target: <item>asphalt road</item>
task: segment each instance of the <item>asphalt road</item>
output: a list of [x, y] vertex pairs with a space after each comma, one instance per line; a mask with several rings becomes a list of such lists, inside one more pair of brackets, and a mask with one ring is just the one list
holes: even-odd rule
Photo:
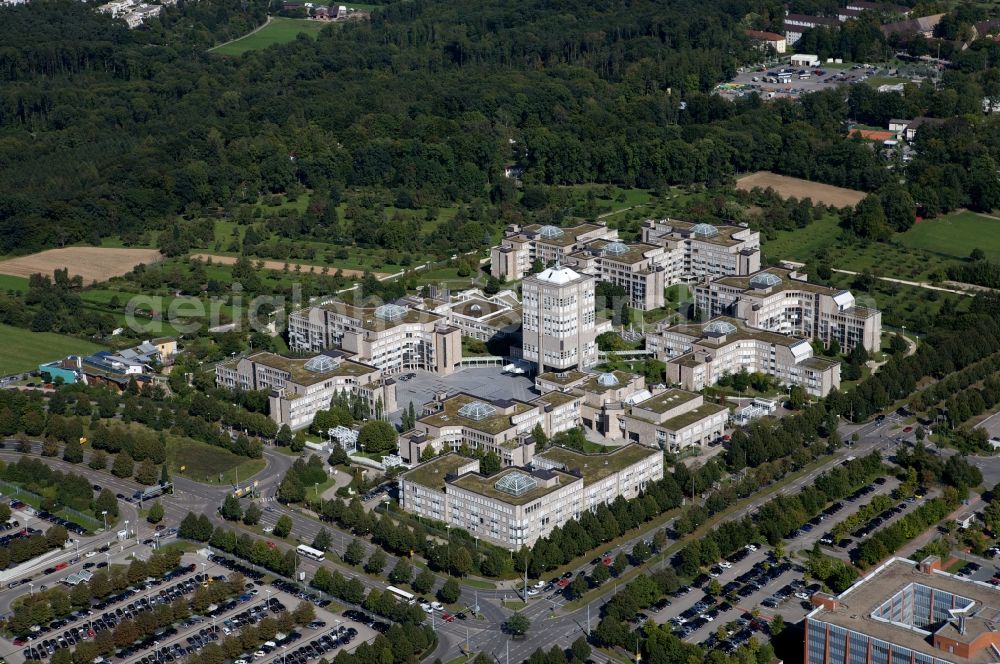
[[[460, 604], [471, 607], [478, 601], [482, 618], [444, 623], [436, 618], [434, 626], [439, 636], [439, 646], [429, 658], [451, 659], [467, 644], [475, 651], [485, 651], [505, 663], [508, 647], [512, 661], [522, 661], [539, 647], [548, 649], [555, 645], [566, 647], [587, 630], [587, 607], [567, 611], [565, 602], [549, 600], [545, 594], [530, 599], [523, 612], [533, 623], [525, 638], [513, 639], [501, 631], [501, 624], [513, 611], [502, 606], [502, 600], [511, 595], [511, 590], [482, 590], [466, 584], [462, 588]], [[851, 456], [860, 456], [876, 450], [888, 455], [895, 448], [899, 425], [888, 417], [884, 422], [841, 426], [842, 440], [850, 441], [852, 434], [858, 433], [858, 443], [840, 449], [818, 468], [775, 491], [764, 491], [742, 509], [726, 517], [730, 519], [742, 518], [779, 493], [794, 493], [815, 480], [816, 476]], [[292, 538], [309, 544], [320, 529], [325, 527], [333, 536], [333, 550], [341, 554], [353, 536], [328, 523], [321, 523], [310, 516], [276, 502], [273, 498], [281, 479], [296, 458], [271, 450], [265, 450], [267, 466], [257, 477], [257, 491], [265, 500], [264, 524], [273, 524], [281, 514], [287, 514], [293, 521]], [[202, 484], [177, 476], [174, 480], [174, 495], [161, 499], [167, 513], [165, 524], [174, 526], [189, 512], [204, 513], [216, 523], [223, 523], [216, 511], [229, 488]], [[52, 464], [65, 467], [119, 493], [129, 496], [140, 486], [130, 480], [116, 478], [105, 472], [94, 471], [84, 465], [70, 465], [56, 459], [48, 459]], [[617, 590], [612, 582], [590, 601], [590, 626], [595, 628], [599, 618], [599, 608]], [[347, 576], [355, 576], [368, 588], [385, 589], [387, 582], [344, 568], [338, 568]], [[986, 475], [1000, 477], [1000, 459], [990, 457], [975, 460]], [[615, 548], [611, 552], [629, 551], [637, 542], [650, 537], [652, 532], [642, 532]], [[99, 547], [109, 539], [109, 533], [81, 540], [81, 549]], [[829, 528], [825, 522], [800, 542], [789, 543], [793, 547], [811, 547], [810, 537], [818, 537]], [[5, 609], [18, 594], [5, 592], [0, 600], [0, 610]], [[300, 569], [310, 577], [318, 564], [312, 561], [303, 561]], [[141, 521], [139, 539], [151, 536], [152, 528]], [[18, 457], [18, 452], [0, 450], [0, 458]], [[134, 514], [135, 506], [123, 505], [123, 513]], [[761, 591], [764, 597], [778, 587], [770, 585]], [[684, 609], [676, 604], [666, 612], [680, 613]], [[388, 555], [387, 570], [395, 564], [396, 558]], [[595, 653], [594, 661], [603, 662], [603, 656]], [[577, 572], [587, 569], [590, 565], [583, 565]]]

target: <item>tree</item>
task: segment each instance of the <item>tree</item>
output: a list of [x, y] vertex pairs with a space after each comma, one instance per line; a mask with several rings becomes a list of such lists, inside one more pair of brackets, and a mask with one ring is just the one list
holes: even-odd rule
[[290, 428], [287, 424], [283, 424], [279, 429], [275, 439], [276, 444], [283, 447], [287, 447], [291, 445], [293, 438], [293, 434]]
[[147, 515], [147, 521], [150, 523], [157, 524], [161, 522], [164, 517], [164, 509], [159, 500], [156, 500], [150, 508]]
[[108, 460], [108, 454], [103, 450], [97, 450], [92, 453], [88, 463], [88, 467], [94, 470], [103, 470], [107, 468]]
[[79, 463], [83, 461], [83, 449], [78, 439], [70, 439], [65, 445], [63, 451], [63, 459], [70, 463]]
[[582, 664], [590, 658], [591, 654], [591, 648], [585, 636], [580, 636], [571, 643], [570, 650], [574, 664]]
[[446, 604], [452, 604], [458, 601], [461, 591], [458, 581], [454, 577], [449, 577], [438, 591], [438, 597], [440, 601]]
[[394, 584], [409, 584], [412, 577], [412, 566], [407, 558], [400, 557], [389, 575], [390, 582]]
[[521, 636], [527, 633], [530, 628], [531, 624], [530, 620], [521, 613], [517, 612], [512, 615], [502, 625], [505, 632], [514, 636]]
[[420, 594], [426, 594], [431, 590], [434, 584], [435, 577], [428, 569], [424, 568], [414, 579], [411, 585], [416, 592]]
[[784, 630], [786, 625], [783, 617], [779, 614], [775, 614], [770, 623], [769, 630], [772, 636], [779, 636]]
[[382, 549], [375, 548], [366, 562], [364, 568], [367, 573], [377, 575], [382, 573], [386, 564], [386, 557]]
[[887, 240], [891, 232], [879, 195], [870, 194], [859, 202], [850, 218], [850, 229], [859, 237], [871, 240], [880, 241]]
[[536, 446], [536, 450], [542, 450], [548, 445], [548, 439], [540, 423], [535, 425], [532, 431], [532, 437]]
[[306, 496], [305, 488], [302, 484], [296, 472], [292, 469], [287, 472], [279, 485], [277, 494], [279, 499], [287, 503], [296, 503], [304, 501]]
[[262, 515], [262, 511], [256, 503], [252, 503], [244, 510], [243, 519], [243, 523], [246, 525], [257, 525], [259, 522]]
[[610, 579], [611, 575], [609, 568], [603, 564], [598, 564], [593, 569], [590, 576], [591, 582], [595, 587], [600, 587]]
[[386, 421], [376, 420], [365, 423], [361, 428], [358, 435], [358, 444], [360, 449], [367, 453], [395, 453], [398, 447], [397, 442], [397, 433], [394, 427]]
[[131, 477], [133, 473], [134, 462], [128, 452], [124, 451], [115, 456], [112, 466], [112, 474], [120, 478]]
[[96, 515], [100, 518], [102, 511], [107, 511], [109, 517], [113, 518], [118, 516], [118, 502], [116, 496], [107, 488], [101, 490], [95, 502], [95, 506], [94, 510]]
[[293, 525], [292, 519], [287, 514], [283, 514], [276, 522], [272, 533], [277, 537], [283, 538], [289, 535], [291, 532]]
[[321, 551], [325, 551], [329, 549], [332, 543], [332, 538], [329, 531], [324, 527], [319, 530], [312, 543], [312, 547]]
[[492, 449], [483, 456], [480, 462], [480, 469], [483, 474], [490, 475], [499, 471], [501, 466], [501, 459]]
[[292, 617], [297, 625], [304, 625], [316, 619], [315, 609], [313, 604], [308, 601], [301, 601], [296, 607], [292, 613]]
[[243, 512], [238, 499], [231, 493], [226, 495], [219, 513], [228, 521], [237, 521], [242, 518]]
[[357, 539], [353, 539], [346, 549], [343, 557], [346, 562], [353, 565], [358, 565], [365, 559], [365, 548], [361, 541]]

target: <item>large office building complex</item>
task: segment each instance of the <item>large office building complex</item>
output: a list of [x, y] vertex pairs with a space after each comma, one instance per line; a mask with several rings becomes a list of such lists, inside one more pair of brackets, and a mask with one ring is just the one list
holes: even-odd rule
[[634, 498], [651, 482], [663, 478], [663, 455], [659, 450], [637, 445], [626, 445], [606, 454], [585, 454], [563, 448], [552, 448], [534, 457], [530, 466], [505, 468], [490, 476], [481, 475], [479, 461], [454, 454], [439, 456], [403, 474], [400, 480], [400, 496], [404, 510], [464, 529], [475, 537], [509, 549], [532, 546], [537, 539], [601, 504], [610, 503], [619, 496]]
[[645, 220], [642, 229], [642, 241], [648, 244], [664, 246], [670, 256], [667, 272], [667, 285], [679, 282], [690, 282], [723, 276], [752, 274], [760, 269], [760, 234], [744, 226], [731, 226], [689, 222], [669, 219]]
[[606, 225], [588, 223], [573, 227], [560, 228], [555, 226], [532, 224], [522, 228], [515, 225], [508, 226], [500, 245], [491, 249], [491, 272], [494, 276], [511, 281], [520, 280], [529, 274], [533, 264], [537, 259], [543, 266], [558, 262], [565, 262], [570, 255], [584, 248], [589, 242], [601, 239], [614, 242], [617, 238], [617, 230], [609, 229]]
[[760, 269], [760, 233], [743, 226], [730, 226], [662, 219], [645, 221], [640, 242], [625, 242], [618, 239], [617, 231], [600, 224], [585, 224], [566, 228], [533, 225], [523, 228], [510, 226], [501, 244], [492, 250], [491, 269], [495, 277], [515, 280], [527, 277], [536, 261], [544, 267], [558, 262], [597, 280], [621, 286], [626, 292], [633, 308], [651, 310], [664, 306], [664, 289], [673, 284], [731, 275], [748, 275]]
[[838, 596], [816, 594], [811, 601], [817, 607], [805, 617], [804, 664], [983, 664], [1000, 661], [1000, 590], [988, 584], [942, 572], [939, 558], [931, 557], [919, 563], [901, 558], [891, 558]]
[[290, 358], [268, 352], [258, 352], [247, 357], [218, 364], [216, 368], [216, 381], [219, 386], [237, 390], [270, 390], [270, 415], [278, 424], [297, 429], [309, 426], [318, 411], [330, 408], [332, 399], [339, 394], [362, 398], [367, 403], [370, 416], [383, 416], [396, 410], [395, 385], [393, 381], [384, 379], [380, 369], [354, 360], [341, 353], [333, 352], [309, 358]]
[[610, 241], [601, 239], [590, 242], [586, 247], [570, 255], [566, 262], [577, 271], [594, 276], [597, 280], [622, 287], [627, 293], [630, 306], [641, 310], [650, 310], [663, 307], [665, 303], [664, 289], [668, 284], [668, 277], [674, 277], [669, 271], [671, 254], [662, 246], [640, 243], [626, 243], [618, 240]]
[[597, 337], [599, 333], [595, 308], [595, 284], [594, 278], [558, 264], [524, 279], [522, 286], [522, 355], [524, 360], [536, 363], [541, 374], [546, 366], [554, 369], [585, 368], [597, 363]]
[[461, 363], [461, 332], [438, 314], [392, 303], [371, 307], [354, 306], [340, 301], [330, 301], [290, 313], [288, 321], [290, 349], [301, 352], [314, 353], [338, 347], [356, 356], [358, 360], [372, 365], [388, 373], [420, 369], [444, 375], [452, 373]]
[[833, 360], [814, 356], [810, 340], [749, 327], [742, 320], [726, 317], [718, 317], [706, 323], [671, 325], [661, 324], [656, 334], [647, 335], [647, 347], [667, 363], [667, 379], [687, 390], [696, 391], [715, 384], [725, 375], [738, 373], [743, 370], [772, 375], [785, 384], [801, 386], [809, 395], [824, 396], [840, 386], [840, 363]]
[[777, 268], [769, 268], [748, 276], [729, 276], [701, 282], [694, 289], [696, 308], [703, 317], [730, 316], [744, 320], [748, 326], [768, 331], [809, 338], [818, 338], [827, 346], [835, 339], [843, 351], [848, 352], [859, 344], [872, 353], [881, 348], [881, 311], [856, 305], [854, 296], [849, 291], [810, 283], [795, 271]]

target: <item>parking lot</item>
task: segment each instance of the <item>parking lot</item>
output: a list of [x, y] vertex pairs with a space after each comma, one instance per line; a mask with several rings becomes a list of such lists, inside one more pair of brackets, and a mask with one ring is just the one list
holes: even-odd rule
[[[739, 73], [730, 82], [717, 86], [716, 91], [724, 96], [739, 97], [755, 92], [766, 98], [775, 98], [786, 97], [795, 98], [804, 93], [811, 92], [864, 82], [876, 76], [883, 83], [908, 82], [909, 78], [898, 77], [898, 69], [883, 69], [862, 64], [846, 64], [824, 63], [811, 67], [791, 66], [786, 62], [766, 68], [755, 68]], [[780, 73], [787, 73], [786, 77], [778, 81]]]
[[[303, 664], [341, 648], [352, 650], [361, 643], [374, 637], [377, 631], [373, 627], [331, 614], [318, 605], [329, 604], [313, 594], [293, 588], [265, 587], [248, 580], [242, 592], [217, 606], [212, 604], [202, 615], [193, 615], [185, 620], [162, 628], [138, 642], [118, 649], [105, 660], [114, 664], [149, 664], [178, 660], [200, 651], [208, 643], [217, 642], [249, 625], [256, 625], [268, 616], [273, 617], [296, 607], [301, 599], [317, 604], [317, 619], [301, 630], [277, 635], [235, 660], [233, 664], [248, 664], [281, 654], [283, 664]], [[196, 564], [197, 558], [188, 556], [184, 566], [161, 579], [149, 580], [143, 587], [128, 589], [47, 625], [38, 625], [32, 636], [12, 641], [16, 651], [7, 657], [10, 662], [47, 660], [58, 648], [73, 648], [126, 621], [143, 621], [142, 615], [177, 601], [188, 602], [196, 589], [203, 585], [226, 581], [228, 567], [213, 561]]]

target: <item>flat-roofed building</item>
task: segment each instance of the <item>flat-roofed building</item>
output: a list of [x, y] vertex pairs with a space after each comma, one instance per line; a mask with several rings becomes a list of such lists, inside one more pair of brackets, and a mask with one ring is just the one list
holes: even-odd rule
[[940, 560], [932, 556], [918, 563], [894, 556], [839, 595], [816, 594], [811, 599], [816, 608], [805, 617], [804, 664], [987, 664], [1000, 660], [1000, 630], [1000, 590], [987, 583], [942, 572]]
[[719, 404], [706, 402], [701, 394], [674, 388], [669, 388], [631, 406], [621, 420], [623, 438], [631, 442], [652, 443], [667, 451], [676, 452], [694, 445], [705, 445], [723, 437], [730, 410]]
[[509, 281], [519, 280], [528, 275], [535, 260], [540, 261], [543, 266], [562, 261], [589, 242], [598, 239], [614, 240], [618, 237], [617, 230], [608, 228], [604, 223], [586, 223], [572, 227], [560, 227], [549, 225], [530, 224], [522, 228], [516, 225], [508, 226], [505, 235], [500, 244], [491, 250], [491, 273], [498, 278], [504, 278]]
[[735, 374], [743, 370], [772, 375], [784, 384], [801, 386], [809, 395], [824, 396], [840, 386], [840, 363], [829, 359], [814, 357], [812, 347], [808, 339], [798, 338], [749, 327], [743, 321], [728, 317], [717, 317], [706, 323], [671, 325], [661, 324], [656, 334], [647, 335], [647, 348], [653, 351], [657, 357], [667, 362], [666, 372], [668, 380], [688, 390], [697, 391], [714, 384], [725, 375]]
[[744, 226], [716, 225], [704, 223], [695, 223], [667, 218], [658, 220], [647, 219], [642, 226], [642, 242], [649, 244], [663, 246], [670, 258], [670, 264], [666, 266], [666, 284], [698, 281], [702, 279], [733, 275], [746, 275], [760, 270], [760, 237], [758, 232]]
[[276, 423], [295, 429], [310, 426], [317, 411], [328, 409], [333, 398], [339, 394], [361, 397], [367, 404], [370, 417], [384, 416], [397, 409], [394, 381], [385, 379], [378, 368], [356, 361], [340, 353], [321, 354], [311, 358], [290, 358], [268, 352], [258, 352], [247, 357], [218, 364], [216, 368], [216, 381], [219, 386], [243, 391], [270, 390], [270, 416]]
[[798, 42], [804, 32], [809, 29], [820, 27], [825, 27], [831, 29], [835, 29], [840, 25], [840, 21], [838, 17], [830, 17], [814, 16], [799, 14], [787, 13], [784, 18], [785, 39], [788, 45], [793, 45]]
[[455, 293], [446, 288], [432, 288], [430, 296], [425, 298], [413, 297], [406, 298], [405, 302], [416, 308], [430, 311], [441, 316], [451, 325], [459, 329], [462, 336], [486, 342], [494, 340], [514, 339], [520, 335], [522, 313], [520, 300], [512, 290], [504, 290], [490, 296], [477, 288]]
[[447, 375], [457, 369], [462, 359], [460, 331], [439, 314], [393, 303], [370, 307], [357, 306], [333, 300], [290, 313], [288, 321], [290, 349], [301, 352], [317, 352], [338, 347], [356, 356], [358, 360], [376, 366], [389, 374], [416, 369]]
[[651, 310], [665, 306], [664, 288], [668, 285], [666, 280], [672, 255], [663, 246], [643, 243], [627, 243], [617, 240], [600, 239], [589, 242], [586, 246], [568, 257], [565, 262], [576, 270], [593, 276], [599, 281], [618, 285], [626, 291], [631, 307], [643, 310]]
[[809, 283], [805, 277], [794, 271], [780, 268], [767, 268], [752, 275], [723, 277], [698, 284], [694, 289], [696, 309], [705, 317], [730, 316], [744, 320], [748, 326], [778, 333], [820, 339], [827, 347], [835, 338], [844, 352], [850, 352], [858, 343], [871, 353], [881, 349], [881, 314], [879, 310], [857, 305], [851, 291]]
[[596, 338], [599, 332], [595, 312], [595, 282], [592, 276], [581, 274], [565, 266], [557, 264], [537, 274], [526, 277], [522, 284], [522, 356], [525, 361], [536, 363], [540, 374], [547, 367], [555, 369], [586, 368], [597, 363], [598, 353]]
[[505, 468], [488, 477], [480, 473], [479, 461], [451, 453], [429, 460], [400, 476], [400, 497], [403, 509], [465, 530], [475, 537], [512, 550], [528, 547], [589, 509], [611, 502], [619, 496], [635, 498], [649, 483], [663, 478], [663, 457], [660, 451], [628, 444], [607, 454], [584, 454], [562, 448], [552, 448], [535, 457], [530, 467]]
[[597, 374], [574, 371], [562, 372], [548, 372], [535, 377], [536, 388], [543, 393], [543, 398], [553, 398], [555, 394], [567, 399], [571, 397], [578, 401], [579, 423], [583, 428], [607, 442], [623, 441], [657, 447], [671, 451], [678, 451], [689, 446], [706, 444], [721, 437], [724, 433], [729, 411], [726, 407], [706, 402], [701, 394], [662, 386], [647, 387], [642, 376], [622, 371], [616, 371]]
[[545, 418], [542, 405], [516, 400], [486, 400], [465, 392], [452, 395], [441, 395], [423, 406], [422, 415], [418, 417], [414, 430], [400, 438], [399, 454], [407, 464], [417, 464], [427, 448], [431, 447], [435, 453], [456, 451], [464, 444], [471, 449], [497, 453], [503, 466], [520, 466], [530, 462], [534, 454], [534, 443], [530, 433], [537, 424], [544, 424]]

